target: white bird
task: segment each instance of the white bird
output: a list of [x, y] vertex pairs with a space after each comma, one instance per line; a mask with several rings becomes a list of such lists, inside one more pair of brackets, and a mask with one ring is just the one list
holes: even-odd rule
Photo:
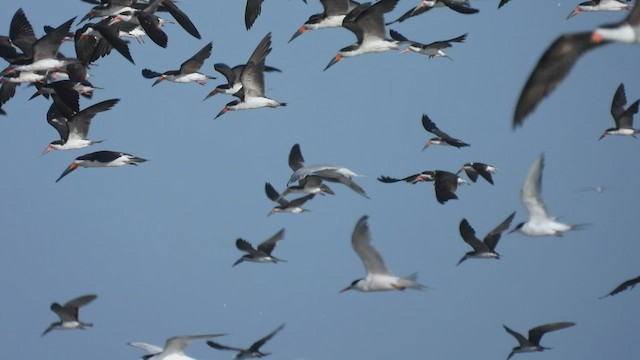
[[164, 348], [157, 347], [149, 344], [137, 342], [130, 342], [128, 345], [140, 348], [146, 350], [149, 354], [143, 357], [144, 360], [195, 360], [184, 353], [185, 348], [187, 347], [192, 340], [213, 338], [226, 335], [227, 334], [207, 334], [205, 335], [175, 336], [167, 339]]
[[521, 198], [522, 202], [529, 214], [529, 221], [518, 224], [510, 233], [517, 231], [529, 236], [562, 236], [563, 233], [580, 227], [584, 225], [571, 225], [557, 222], [555, 217], [549, 216], [545, 205], [541, 196], [542, 172], [544, 165], [544, 154], [541, 154], [533, 163], [525, 179], [521, 192]]
[[378, 291], [403, 290], [407, 288], [418, 289], [422, 289], [426, 287], [416, 282], [417, 276], [417, 272], [404, 278], [393, 275], [387, 268], [381, 256], [378, 252], [371, 244], [371, 233], [367, 222], [368, 216], [364, 216], [357, 221], [353, 232], [351, 241], [353, 249], [361, 259], [365, 267], [367, 274], [365, 278], [358, 279], [354, 281], [347, 287], [339, 292], [344, 292], [348, 290], [356, 290], [365, 292]]

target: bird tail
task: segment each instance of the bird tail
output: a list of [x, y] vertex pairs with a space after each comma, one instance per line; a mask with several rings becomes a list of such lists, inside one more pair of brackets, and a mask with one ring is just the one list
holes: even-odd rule
[[406, 277], [400, 279], [399, 284], [400, 285], [405, 288], [410, 288], [418, 290], [423, 290], [428, 288], [428, 287], [417, 282], [418, 273], [416, 272]]

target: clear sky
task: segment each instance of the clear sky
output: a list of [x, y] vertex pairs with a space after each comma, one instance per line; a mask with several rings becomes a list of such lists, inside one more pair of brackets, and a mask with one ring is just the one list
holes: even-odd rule
[[[5, 358], [58, 359], [138, 359], [142, 352], [125, 344], [133, 340], [163, 345], [166, 338], [177, 335], [228, 333], [219, 343], [246, 347], [284, 322], [287, 326], [263, 348], [274, 359], [503, 359], [517, 343], [501, 326], [525, 333], [531, 327], [555, 321], [576, 321], [577, 326], [546, 335], [541, 343], [554, 349], [543, 353], [515, 355], [519, 358], [585, 360], [638, 358], [639, 289], [598, 300], [624, 280], [640, 275], [636, 226], [638, 206], [639, 140], [623, 137], [597, 138], [614, 123], [609, 110], [616, 87], [624, 81], [629, 104], [640, 97], [637, 46], [612, 44], [585, 54], [557, 90], [514, 133], [510, 125], [517, 97], [540, 56], [557, 36], [621, 20], [627, 13], [585, 13], [564, 21], [578, 1], [514, 0], [497, 11], [498, 0], [471, 0], [480, 13], [466, 16], [442, 8], [389, 27], [423, 44], [469, 33], [466, 42], [446, 50], [453, 60], [392, 52], [349, 58], [322, 72], [338, 50], [355, 42], [355, 36], [345, 29], [312, 30], [288, 44], [289, 37], [322, 6], [315, 0], [264, 1], [263, 12], [249, 32], [244, 27], [244, 0], [184, 1], [177, 3], [203, 34], [199, 41], [175, 24], [165, 26], [170, 44], [164, 50], [150, 41], [129, 43], [135, 66], [115, 52], [91, 67], [91, 81], [99, 88], [91, 101], [81, 100], [81, 108], [113, 97], [122, 99], [111, 111], [95, 116], [89, 138], [105, 142], [82, 150], [39, 155], [57, 135], [44, 118], [50, 103], [42, 98], [27, 101], [34, 89], [22, 86], [4, 109], [9, 115], [0, 118], [2, 155], [0, 283], [0, 337]], [[266, 75], [267, 96], [288, 103], [288, 107], [231, 112], [212, 120], [231, 97], [220, 95], [200, 102], [223, 79], [209, 81], [207, 85], [163, 83], [157, 86], [140, 75], [144, 67], [160, 72], [176, 68], [211, 40], [214, 48], [202, 71], [215, 76], [213, 63], [242, 64], [268, 31], [274, 38], [267, 64], [283, 71]], [[498, 245], [501, 261], [472, 259], [454, 266], [469, 248], [458, 234], [458, 223], [465, 217], [482, 237], [515, 210], [514, 225], [527, 219], [518, 194], [531, 163], [543, 151], [546, 156], [542, 191], [550, 213], [565, 222], [592, 225], [557, 238], [529, 238], [517, 233], [504, 236]], [[319, 196], [306, 204], [309, 213], [266, 215], [274, 204], [264, 194], [265, 181], [282, 191], [291, 173], [286, 158], [294, 143], [299, 143], [307, 164], [334, 163], [364, 175], [355, 180], [369, 193], [369, 200], [338, 184], [331, 184], [336, 196]], [[368, 214], [374, 243], [393, 273], [404, 276], [417, 271], [426, 291], [338, 294], [339, 290], [366, 273], [350, 245], [350, 236], [357, 219]], [[482, 180], [458, 190], [459, 200], [437, 204], [432, 184], [382, 184], [375, 179], [381, 175], [403, 177], [428, 168], [455, 171], [468, 160], [484, 162], [498, 167], [494, 187]], [[57, 26], [73, 16], [82, 17], [91, 7], [80, 1], [5, 2], [0, 27], [6, 35], [12, 14], [21, 6], [39, 36], [45, 24]], [[150, 160], [140, 166], [108, 169], [79, 169], [57, 183], [53, 182], [75, 157], [98, 150], [124, 151]], [[49, 306], [91, 292], [99, 298], [81, 310], [81, 319], [95, 325], [86, 331], [54, 331], [41, 339], [42, 330], [58, 319]], [[287, 232], [273, 253], [287, 263], [230, 265], [243, 254], [233, 245], [239, 236], [258, 244], [282, 228]], [[436, 147], [420, 151], [429, 137], [419, 121], [424, 112], [447, 133], [472, 145], [463, 149]], [[186, 351], [197, 359], [231, 359], [234, 354], [215, 350], [196, 340]], [[403, 0], [386, 19], [395, 19], [419, 2]], [[596, 184], [607, 187], [603, 193], [580, 190]], [[73, 55], [73, 46], [67, 42], [60, 51]]]

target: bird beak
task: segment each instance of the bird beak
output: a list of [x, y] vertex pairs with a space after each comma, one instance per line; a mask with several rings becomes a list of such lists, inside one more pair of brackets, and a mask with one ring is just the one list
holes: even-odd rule
[[345, 288], [343, 288], [343, 289], [338, 292], [341, 293], [342, 293], [352, 289], [352, 288], [353, 287], [349, 286]]
[[214, 119], [214, 120], [226, 113], [228, 111], [228, 107], [225, 106], [217, 115]]
[[76, 162], [72, 162], [67, 168], [60, 176], [56, 181], [56, 183], [59, 181], [68, 174], [77, 169], [78, 165]]
[[88, 12], [81, 20], [80, 20], [78, 24], [80, 24], [85, 21], [90, 19], [93, 15], [93, 11]]
[[424, 146], [422, 150], [423, 151], [429, 147], [431, 146], [431, 141], [428, 141]]
[[160, 76], [152, 85], [152, 87], [156, 85], [165, 80], [165, 77], [164, 76]]
[[577, 7], [567, 16], [566, 20], [567, 20], [581, 12], [580, 8]]
[[325, 71], [332, 66], [343, 59], [343, 55], [339, 54], [337, 54], [329, 63], [325, 68], [323, 71]]
[[410, 48], [411, 47], [408, 47], [406, 48], [399, 53], [401, 54], [411, 51]]
[[517, 231], [519, 229], [517, 227], [513, 229], [509, 231], [508, 230], [508, 234], [510, 234]]
[[607, 136], [607, 133], [605, 132], [599, 137], [598, 141], [602, 139]]
[[596, 31], [595, 30], [592, 34], [591, 39], [592, 42], [598, 44], [600, 44], [603, 40], [601, 34], [600, 34]]
[[209, 93], [202, 101], [204, 101], [213, 96], [219, 93], [218, 89], [215, 89]]
[[50, 145], [43, 151], [44, 152], [40, 155], [43, 156], [45, 155], [49, 152], [55, 149]]
[[464, 167], [461, 167], [457, 172], [456, 174], [458, 174], [462, 172], [463, 170], [464, 172]]
[[296, 31], [290, 39], [289, 42], [290, 42], [308, 30], [305, 28], [307, 27], [303, 26]]

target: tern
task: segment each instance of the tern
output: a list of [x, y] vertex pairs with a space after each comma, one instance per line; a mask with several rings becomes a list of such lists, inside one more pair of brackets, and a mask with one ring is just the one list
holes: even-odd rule
[[364, 3], [357, 6], [346, 15], [341, 25], [355, 34], [357, 38], [357, 43], [341, 49], [338, 53], [328, 64], [325, 68], [325, 71], [332, 66], [346, 57], [352, 57], [368, 53], [381, 52], [398, 49], [397, 41], [386, 38], [384, 19], [384, 14], [393, 10], [397, 4], [399, 0], [380, 0], [374, 4], [368, 3]]
[[469, 258], [473, 258], [500, 259], [500, 255], [495, 250], [502, 233], [508, 229], [515, 215], [514, 211], [500, 224], [484, 237], [483, 242], [476, 237], [475, 231], [464, 217], [460, 223], [459, 228], [460, 234], [464, 241], [475, 250], [468, 252], [461, 258], [456, 266], [460, 265], [464, 261]]
[[602, 26], [592, 31], [566, 34], [557, 38], [544, 53], [533, 70], [524, 86], [516, 105], [512, 126], [514, 129], [522, 124], [527, 116], [534, 111], [542, 99], [548, 96], [564, 79], [582, 54], [601, 45], [608, 44], [614, 41], [633, 44], [640, 43], [640, 3], [636, 1], [632, 10], [624, 20], [618, 23]]
[[408, 288], [420, 290], [426, 287], [416, 282], [417, 278], [417, 272], [405, 278], [397, 277], [388, 270], [381, 256], [371, 243], [372, 239], [369, 227], [367, 222], [368, 216], [365, 215], [358, 220], [352, 234], [351, 243], [354, 250], [363, 262], [367, 274], [365, 278], [355, 280], [347, 287], [341, 290], [340, 293], [350, 290], [355, 290], [364, 292], [402, 290]]
[[289, 41], [290, 42], [308, 30], [314, 30], [326, 28], [332, 28], [341, 27], [344, 19], [347, 14], [356, 7], [360, 3], [350, 0], [320, 0], [325, 12], [312, 15], [309, 18], [293, 35]]
[[50, 309], [57, 314], [60, 319], [60, 321], [52, 323], [43, 333], [42, 336], [55, 329], [85, 329], [85, 327], [91, 327], [94, 325], [90, 323], [84, 323], [79, 320], [79, 308], [89, 303], [98, 297], [95, 295], [91, 294], [78, 297], [69, 301], [63, 305], [56, 303], [51, 304]]
[[247, 253], [238, 259], [232, 266], [235, 266], [244, 261], [263, 263], [272, 262], [270, 263], [285, 262], [286, 260], [279, 259], [272, 255], [271, 254], [276, 245], [276, 242], [284, 238], [285, 229], [283, 228], [269, 238], [258, 245], [257, 249], [254, 249], [251, 243], [241, 238], [236, 239], [236, 246], [238, 249]]
[[416, 16], [426, 12], [434, 8], [447, 7], [452, 10], [462, 14], [474, 14], [479, 12], [479, 10], [470, 7], [469, 0], [423, 0], [415, 7], [405, 13], [399, 18], [385, 25], [390, 25], [397, 22], [402, 22], [414, 16]]
[[390, 30], [390, 34], [392, 38], [400, 43], [409, 43], [408, 47], [401, 51], [401, 54], [407, 52], [414, 52], [426, 55], [430, 58], [437, 57], [445, 57], [452, 60], [443, 50], [443, 49], [451, 47], [453, 42], [462, 43], [467, 38], [468, 32], [462, 35], [452, 39], [433, 42], [428, 44], [424, 44], [409, 40], [398, 32], [394, 30]]
[[210, 57], [212, 50], [212, 42], [210, 42], [189, 59], [182, 63], [179, 70], [170, 70], [163, 73], [159, 73], [145, 68], [142, 71], [142, 76], [149, 79], [154, 78], [159, 78], [151, 85], [154, 86], [165, 80], [167, 80], [178, 83], [196, 82], [201, 85], [204, 85], [208, 79], [216, 79], [214, 77], [198, 72], [206, 59]]
[[369, 198], [363, 188], [353, 181], [353, 177], [361, 176], [347, 168], [331, 165], [315, 165], [313, 166], [305, 166], [298, 169], [292, 174], [287, 184], [288, 187], [293, 183], [298, 182], [300, 186], [305, 186], [308, 177], [316, 177], [326, 181], [342, 183], [350, 188], [365, 198]]
[[636, 134], [640, 133], [640, 129], [633, 129], [633, 117], [638, 111], [640, 103], [640, 99], [637, 100], [626, 109], [624, 108], [627, 102], [624, 84], [621, 83], [617, 89], [612, 102], [611, 109], [611, 113], [615, 121], [616, 127], [607, 129], [600, 137], [599, 140], [609, 135], [624, 135], [636, 138]]
[[228, 103], [218, 114], [215, 118], [217, 118], [231, 110], [242, 110], [266, 107], [274, 108], [280, 106], [286, 106], [286, 103], [282, 103], [265, 96], [264, 76], [265, 61], [266, 57], [271, 51], [271, 33], [268, 33], [257, 46], [250, 58], [242, 70], [240, 77], [242, 88], [234, 95], [240, 98], [240, 100], [236, 100]]
[[630, 279], [626, 281], [625, 281], [619, 285], [605, 296], [600, 297], [600, 299], [610, 296], [616, 295], [616, 294], [629, 289], [633, 289], [639, 282], [640, 284], [640, 276], [638, 276], [638, 277]]
[[267, 335], [253, 343], [250, 347], [246, 349], [228, 346], [224, 345], [211, 341], [207, 341], [207, 345], [213, 348], [220, 350], [227, 350], [236, 351], [237, 353], [234, 359], [239, 360], [251, 358], [260, 358], [271, 354], [269, 353], [260, 352], [260, 348], [280, 331], [284, 328], [285, 324], [284, 323]]
[[79, 112], [74, 114], [71, 118], [67, 119], [60, 114], [56, 104], [52, 104], [47, 114], [47, 122], [58, 131], [61, 140], [56, 140], [50, 143], [43, 153], [43, 155], [53, 150], [73, 150], [83, 148], [95, 144], [103, 142], [99, 141], [90, 140], [86, 138], [88, 134], [92, 119], [98, 113], [110, 110], [113, 106], [119, 102], [119, 99], [111, 99], [93, 105]]
[[612, 11], [629, 10], [630, 6], [629, 4], [620, 0], [591, 0], [580, 3], [567, 17], [567, 20], [576, 15], [582, 12], [591, 12]]
[[440, 130], [432, 120], [424, 113], [422, 116], [422, 124], [425, 130], [437, 136], [429, 140], [425, 145], [422, 150], [424, 150], [432, 145], [444, 145], [453, 146], [457, 148], [470, 146], [470, 145], [458, 139], [454, 138], [450, 136], [446, 133]]
[[[322, 183], [323, 179], [321, 177], [312, 175], [306, 177], [298, 182], [298, 185], [289, 185], [283, 192], [281, 196], [285, 196], [290, 193], [295, 192], [300, 192], [310, 194], [319, 194], [323, 195], [328, 194], [334, 195], [335, 194], [327, 185]], [[288, 163], [290, 167], [294, 172], [304, 167], [304, 159], [301, 153], [300, 146], [299, 144], [294, 144], [291, 149], [289, 154]]]
[[541, 196], [542, 174], [544, 163], [544, 154], [541, 154], [533, 163], [526, 177], [521, 190], [521, 200], [529, 215], [529, 221], [518, 224], [510, 233], [518, 231], [528, 236], [561, 236], [565, 232], [582, 227], [584, 225], [570, 225], [558, 222], [552, 217], [548, 215], [546, 207]]
[[297, 214], [298, 213], [310, 211], [301, 207], [302, 205], [309, 200], [313, 198], [316, 194], [309, 194], [299, 198], [289, 201], [285, 200], [273, 187], [270, 183], [265, 183], [265, 191], [268, 198], [274, 202], [276, 202], [280, 205], [277, 205], [269, 212], [267, 216], [275, 213], [286, 212]]
[[492, 176], [498, 170], [495, 167], [484, 163], [476, 162], [469, 162], [464, 164], [458, 172], [458, 174], [463, 171], [472, 182], [476, 182], [479, 175], [492, 185], [494, 185], [493, 181]]
[[107, 151], [98, 151], [77, 157], [64, 171], [56, 181], [59, 182], [64, 177], [79, 167], [83, 167], [87, 168], [94, 167], [117, 167], [127, 165], [136, 165], [139, 163], [146, 162], [147, 160], [123, 152]]
[[540, 340], [545, 333], [562, 329], [576, 325], [572, 322], [557, 322], [538, 326], [529, 330], [528, 339], [519, 333], [509, 328], [505, 325], [503, 325], [506, 331], [514, 337], [519, 342], [519, 346], [514, 347], [507, 358], [509, 360], [515, 353], [535, 352], [551, 349], [540, 345]]
[[160, 348], [149, 344], [137, 342], [130, 342], [128, 345], [140, 348], [147, 351], [147, 355], [143, 356], [143, 360], [195, 360], [187, 355], [183, 352], [192, 340], [207, 339], [227, 335], [225, 334], [207, 334], [205, 335], [175, 336], [167, 339], [164, 348]]

